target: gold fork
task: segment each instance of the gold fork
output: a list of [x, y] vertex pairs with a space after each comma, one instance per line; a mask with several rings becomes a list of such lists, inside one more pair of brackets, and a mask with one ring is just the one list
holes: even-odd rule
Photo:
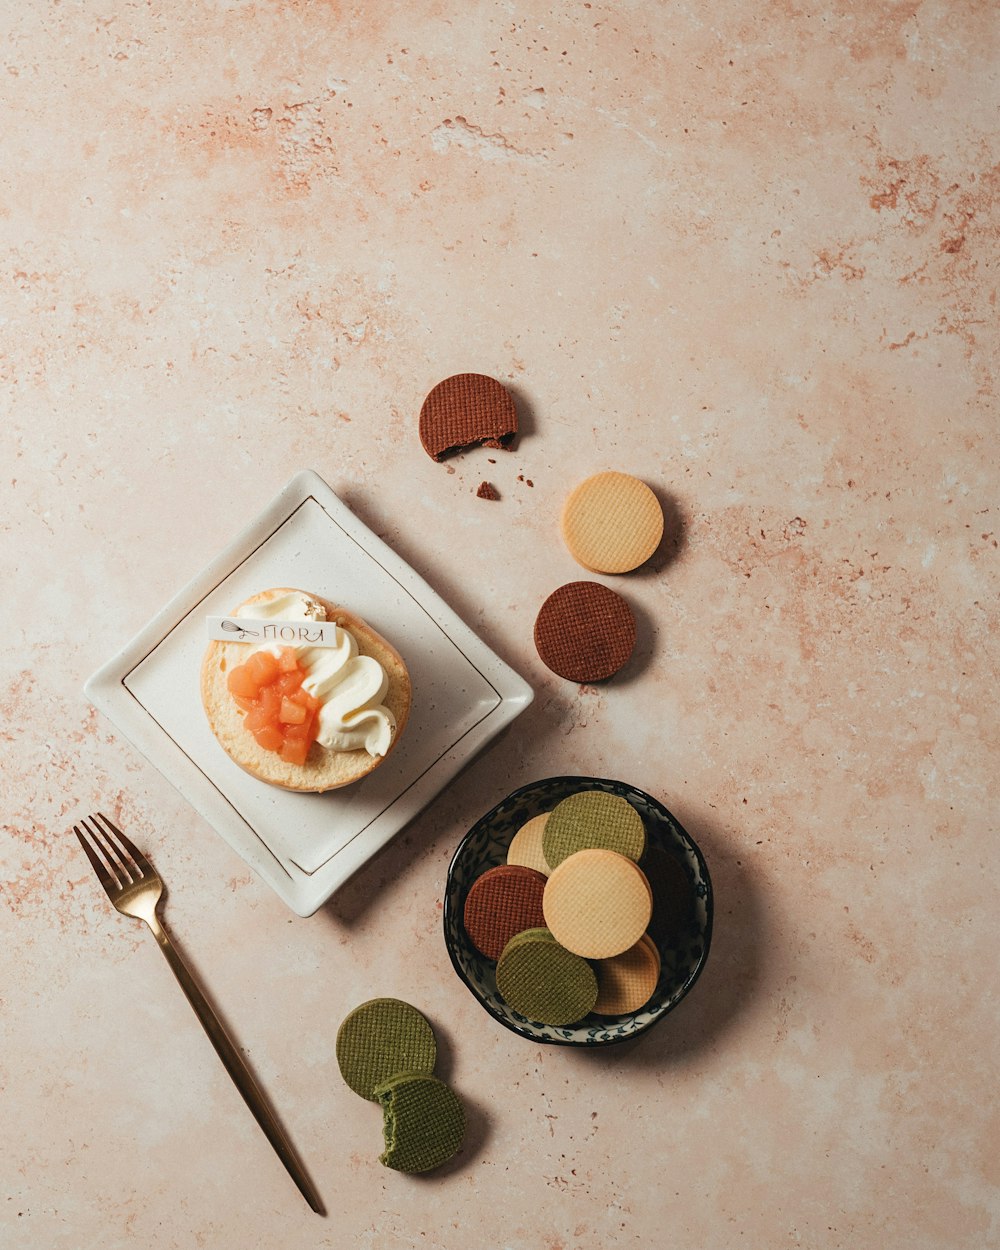
[[323, 1215], [322, 1205], [293, 1150], [247, 1066], [171, 943], [158, 918], [157, 911], [162, 892], [162, 880], [145, 857], [107, 817], [97, 812], [72, 827], [114, 907], [123, 914], [140, 919], [149, 926], [190, 1003], [246, 1103], [302, 1194], [313, 1210]]

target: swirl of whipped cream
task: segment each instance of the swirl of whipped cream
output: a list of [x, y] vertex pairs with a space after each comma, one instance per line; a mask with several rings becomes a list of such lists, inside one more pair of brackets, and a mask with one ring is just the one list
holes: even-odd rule
[[[328, 647], [296, 646], [297, 659], [306, 673], [302, 686], [321, 702], [317, 743], [328, 749], [346, 751], [364, 748], [373, 758], [387, 753], [396, 725], [394, 716], [382, 702], [388, 690], [388, 677], [382, 665], [374, 657], [360, 655], [356, 639], [346, 628], [336, 625], [336, 646]], [[279, 620], [328, 620], [325, 606], [303, 594], [294, 592], [281, 595], [269, 601], [257, 601], [241, 605], [234, 615]], [[255, 648], [280, 653], [281, 647], [272, 643]]]

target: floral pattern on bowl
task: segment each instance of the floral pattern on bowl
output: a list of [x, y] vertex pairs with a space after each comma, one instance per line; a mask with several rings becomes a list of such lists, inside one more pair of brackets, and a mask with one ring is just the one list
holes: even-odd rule
[[[444, 938], [455, 972], [488, 1012], [501, 1024], [526, 1039], [542, 1043], [583, 1046], [598, 1046], [627, 1040], [645, 1032], [672, 1010], [691, 989], [705, 965], [710, 945], [713, 915], [712, 887], [706, 863], [695, 842], [661, 803], [637, 788], [619, 781], [584, 777], [551, 777], [520, 787], [475, 823], [459, 844], [449, 868], [444, 899]], [[596, 790], [623, 797], [643, 816], [649, 844], [661, 848], [681, 862], [694, 891], [693, 921], [671, 947], [660, 946], [661, 972], [656, 990], [647, 1005], [631, 1015], [608, 1017], [591, 1014], [577, 1024], [557, 1027], [531, 1021], [512, 1009], [497, 991], [494, 963], [478, 953], [469, 941], [462, 918], [465, 898], [471, 884], [487, 869], [506, 862], [507, 849], [514, 835], [527, 820], [551, 810], [560, 800], [583, 790]]]

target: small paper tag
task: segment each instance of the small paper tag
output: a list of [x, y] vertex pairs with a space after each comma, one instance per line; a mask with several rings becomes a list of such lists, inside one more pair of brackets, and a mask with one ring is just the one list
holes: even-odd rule
[[260, 645], [310, 646], [331, 647], [338, 645], [338, 627], [335, 622], [326, 621], [261, 619], [255, 618], [207, 617], [208, 637], [217, 641], [254, 643]]

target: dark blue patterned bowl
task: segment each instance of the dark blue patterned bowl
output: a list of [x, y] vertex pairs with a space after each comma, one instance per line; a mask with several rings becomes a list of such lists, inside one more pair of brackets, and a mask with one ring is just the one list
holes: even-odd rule
[[[599, 1046], [623, 1041], [643, 1034], [675, 1007], [694, 985], [706, 962], [711, 938], [713, 914], [712, 888], [707, 866], [697, 845], [665, 807], [646, 793], [619, 781], [582, 777], [553, 777], [522, 786], [481, 818], [461, 840], [449, 868], [444, 899], [444, 938], [455, 971], [484, 1009], [506, 1028], [533, 1042], [580, 1046]], [[550, 810], [565, 797], [582, 790], [597, 790], [623, 797], [638, 810], [645, 823], [649, 845], [661, 848], [680, 862], [693, 888], [694, 904], [690, 925], [667, 946], [660, 944], [661, 974], [654, 996], [642, 1009], [630, 1015], [610, 1017], [591, 1015], [573, 1026], [551, 1026], [532, 1021], [511, 1009], [496, 989], [495, 964], [478, 953], [469, 941], [463, 922], [464, 903], [469, 887], [484, 871], [506, 861], [507, 849], [515, 833], [527, 820]]]

